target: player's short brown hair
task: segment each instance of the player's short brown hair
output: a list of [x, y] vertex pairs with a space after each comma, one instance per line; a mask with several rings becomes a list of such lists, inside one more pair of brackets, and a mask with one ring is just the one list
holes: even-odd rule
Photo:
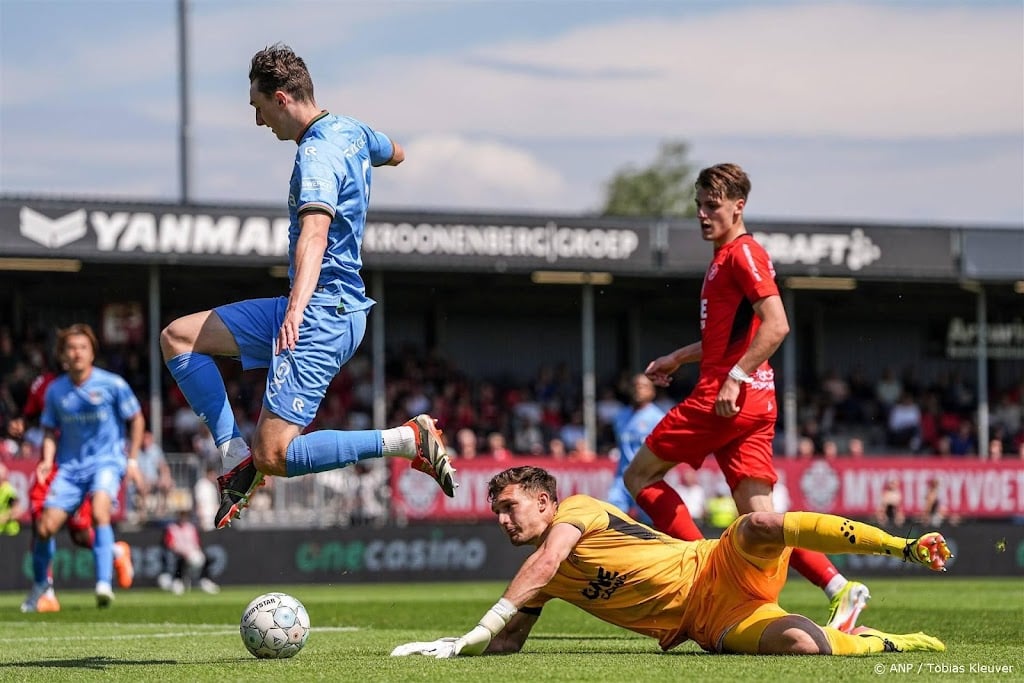
[[277, 91], [284, 91], [300, 102], [314, 102], [314, 90], [312, 80], [304, 60], [295, 54], [291, 48], [281, 43], [276, 43], [256, 53], [252, 58], [249, 74], [250, 83], [255, 82], [258, 91], [268, 96]]
[[553, 502], [557, 502], [557, 483], [555, 477], [542, 468], [531, 466], [520, 466], [507, 469], [492, 477], [488, 485], [488, 501], [493, 502], [508, 485], [519, 485], [525, 490], [531, 492], [546, 492]]
[[80, 335], [88, 338], [92, 347], [94, 356], [98, 356], [99, 352], [98, 340], [93, 330], [88, 324], [81, 323], [77, 323], [65, 328], [58, 330], [55, 350], [58, 361], [63, 357], [68, 338], [72, 336]]
[[751, 189], [750, 179], [740, 166], [732, 163], [722, 163], [701, 170], [695, 183], [695, 188], [707, 191], [710, 195], [724, 199], [735, 200], [741, 199], [746, 200]]

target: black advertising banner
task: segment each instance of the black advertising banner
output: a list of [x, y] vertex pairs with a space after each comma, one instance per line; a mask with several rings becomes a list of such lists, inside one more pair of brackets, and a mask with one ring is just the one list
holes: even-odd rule
[[[115, 204], [45, 200], [5, 200], [0, 201], [0, 252], [7, 257], [73, 258], [88, 261], [122, 261], [138, 263], [222, 264], [238, 266], [263, 266], [287, 264], [289, 220], [283, 210], [143, 204]], [[651, 227], [644, 222], [601, 219], [371, 212], [366, 223], [363, 241], [363, 258], [365, 266], [432, 271], [458, 269], [480, 271], [574, 270], [641, 274], [652, 269]]]
[[[955, 254], [955, 242], [960, 231], [942, 228], [808, 224], [749, 222], [746, 228], [769, 253], [779, 275], [858, 277], [867, 279], [912, 278], [946, 280], [958, 278], [959, 266]], [[673, 223], [668, 229], [667, 248], [662, 263], [665, 270], [674, 273], [704, 273], [712, 255], [712, 245], [701, 238], [697, 221]]]
[[976, 278], [1002, 277], [1012, 280], [1024, 279], [1024, 228], [1000, 230], [980, 230], [964, 231], [963, 255], [964, 273], [967, 277]]
[[[510, 580], [533, 548], [514, 548], [496, 524], [435, 524], [404, 527], [261, 531], [232, 529], [203, 535], [204, 548], [211, 561], [211, 576], [222, 585], [281, 583], [361, 583]], [[1024, 525], [1001, 523], [974, 523], [941, 528], [955, 556], [945, 576], [1024, 576]], [[91, 588], [94, 584], [92, 551], [72, 546], [61, 533], [53, 567], [55, 582], [59, 588]], [[119, 534], [132, 548], [137, 587], [153, 587], [166, 564], [158, 530]], [[0, 565], [0, 590], [27, 590], [31, 581], [31, 556], [25, 530], [17, 537], [0, 537], [0, 555], [8, 559]], [[833, 561], [852, 576], [914, 575], [925, 576], [932, 574], [921, 567], [906, 565], [892, 557], [857, 555], [835, 555]]]
[[[510, 580], [531, 549], [513, 547], [496, 523], [472, 525], [418, 525], [405, 527], [325, 529], [255, 530], [232, 529], [203, 534], [204, 550], [212, 561], [211, 574], [218, 583], [231, 586], [272, 582], [291, 583], [341, 583], [480, 580]], [[131, 545], [138, 587], [154, 587], [158, 575], [168, 567], [158, 530], [121, 533], [117, 536]], [[64, 534], [60, 534], [53, 569], [57, 587], [90, 588], [95, 583], [92, 551], [71, 545]], [[31, 558], [26, 530], [16, 537], [0, 537], [0, 555], [9, 559], [0, 564], [0, 590], [27, 589], [31, 582]]]
[[[670, 221], [582, 216], [502, 215], [370, 210], [363, 239], [364, 265], [371, 268], [424, 271], [527, 272], [539, 270], [603, 272], [654, 277], [665, 274], [689, 277], [703, 276], [713, 248], [701, 239], [696, 220]], [[213, 206], [65, 200], [0, 196], [0, 258], [63, 258], [94, 262], [119, 262], [256, 267], [286, 264], [289, 222], [283, 207]], [[780, 275], [859, 277], [865, 279], [1006, 280], [1024, 276], [1024, 228], [932, 227], [751, 221], [747, 228], [768, 250]]]

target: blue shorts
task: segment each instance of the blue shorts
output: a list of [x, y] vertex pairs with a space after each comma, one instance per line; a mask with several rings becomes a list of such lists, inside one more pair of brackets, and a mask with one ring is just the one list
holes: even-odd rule
[[114, 511], [118, 508], [120, 490], [126, 467], [126, 460], [122, 459], [106, 459], [97, 463], [94, 467], [83, 470], [70, 465], [58, 464], [58, 471], [51, 483], [43, 508], [59, 508], [70, 514], [78, 508], [89, 494], [104, 492], [110, 497]]
[[268, 368], [268, 379], [263, 404], [271, 413], [301, 427], [306, 427], [312, 422], [329, 385], [342, 366], [353, 356], [366, 331], [367, 310], [344, 312], [333, 306], [308, 305], [304, 313], [295, 350], [275, 355], [274, 349], [288, 301], [285, 296], [241, 301], [214, 309], [239, 345], [242, 369]]

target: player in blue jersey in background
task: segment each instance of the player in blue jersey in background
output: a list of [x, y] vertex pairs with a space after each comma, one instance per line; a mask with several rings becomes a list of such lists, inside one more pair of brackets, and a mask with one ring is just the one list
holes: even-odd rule
[[[166, 365], [196, 414], [207, 424], [221, 453], [222, 474], [218, 479], [222, 499], [214, 524], [221, 529], [238, 516], [265, 475], [292, 477], [344, 467], [367, 457], [398, 456], [411, 460], [413, 467], [432, 476], [448, 496], [454, 496], [453, 472], [439, 431], [430, 417], [422, 414], [393, 429], [301, 433], [312, 422], [329, 383], [355, 352], [365, 333], [368, 311], [375, 302], [366, 295], [361, 275], [361, 248], [371, 184], [371, 167], [401, 164], [405, 155], [401, 146], [358, 120], [321, 110], [315, 101], [312, 80], [304, 61], [285, 45], [277, 44], [260, 51], [251, 60], [249, 95], [257, 126], [267, 126], [279, 140], [298, 143], [288, 194], [290, 294], [286, 297], [248, 300], [179, 318], [163, 329], [160, 341]], [[239, 357], [243, 369], [269, 368], [261, 414], [250, 446], [241, 438], [214, 356]]]
[[623, 407], [616, 416], [613, 427], [619, 452], [619, 458], [615, 477], [606, 498], [608, 502], [641, 521], [650, 524], [650, 519], [636, 504], [625, 485], [623, 478], [623, 474], [650, 432], [666, 413], [654, 402], [656, 395], [656, 388], [653, 382], [645, 375], [641, 373], [634, 376], [631, 381], [632, 400], [630, 406]]
[[46, 390], [40, 424], [45, 429], [41, 459], [36, 472], [38, 481], [44, 481], [55, 465], [57, 470], [36, 523], [36, 535], [33, 545], [33, 587], [23, 606], [22, 611], [34, 611], [39, 598], [50, 589], [49, 569], [55, 550], [55, 534], [87, 497], [91, 495], [97, 604], [107, 608], [114, 598], [112, 587], [115, 542], [111, 519], [127, 468], [136, 465], [145, 425], [139, 402], [126, 381], [116, 374], [94, 366], [98, 345], [94, 331], [86, 324], [75, 324], [58, 332], [57, 353], [66, 372], [55, 379]]

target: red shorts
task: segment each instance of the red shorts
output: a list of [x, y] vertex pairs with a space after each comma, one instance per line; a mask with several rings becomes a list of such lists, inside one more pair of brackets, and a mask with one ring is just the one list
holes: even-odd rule
[[[35, 520], [41, 515], [50, 486], [58, 470], [54, 467], [44, 482], [34, 479], [29, 495], [31, 516]], [[71, 516], [67, 519], [66, 525], [69, 531], [84, 530], [90, 529], [92, 524], [91, 497], [87, 496]]]
[[778, 478], [773, 466], [773, 440], [775, 431], [776, 411], [758, 414], [750, 414], [743, 410], [735, 417], [729, 418], [717, 416], [706, 402], [699, 402], [691, 397], [673, 407], [654, 428], [645, 441], [645, 445], [659, 458], [668, 462], [686, 463], [698, 470], [707, 456], [714, 455], [731, 490], [735, 489], [741, 480], [749, 478], [765, 481], [774, 486]]

